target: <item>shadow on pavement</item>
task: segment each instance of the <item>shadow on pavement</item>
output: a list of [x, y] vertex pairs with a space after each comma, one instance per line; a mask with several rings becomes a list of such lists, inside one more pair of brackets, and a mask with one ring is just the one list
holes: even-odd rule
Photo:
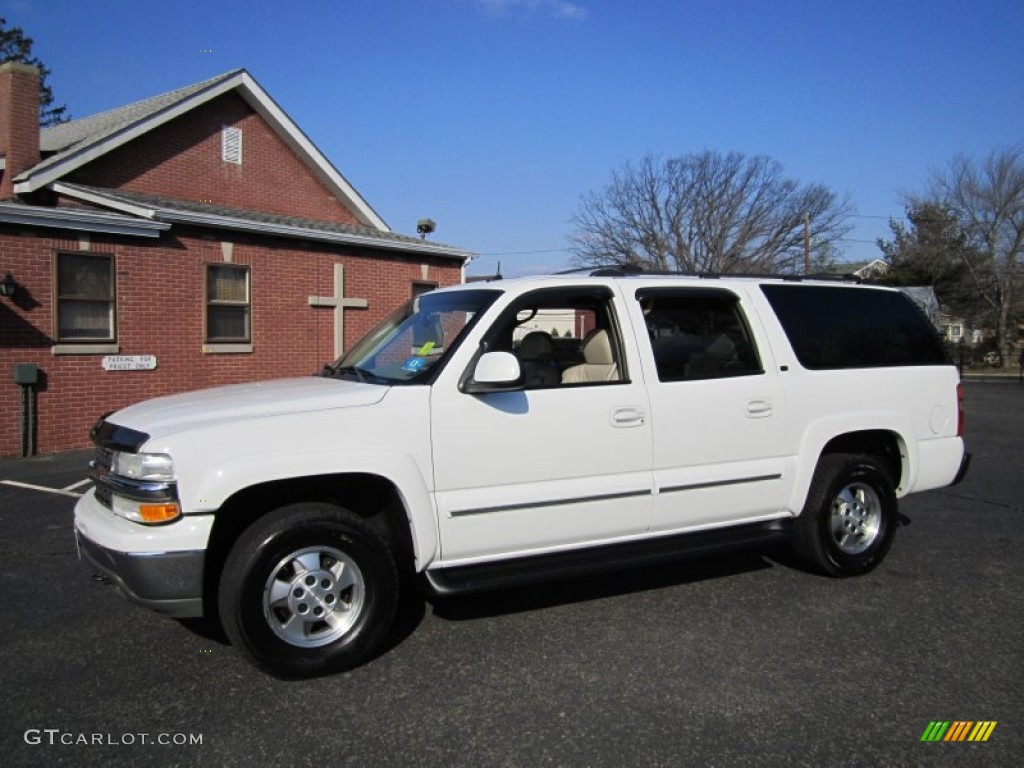
[[547, 582], [540, 584], [472, 595], [429, 598], [435, 616], [450, 621], [462, 621], [537, 610], [551, 607], [655, 590], [758, 571], [774, 567], [765, 556], [767, 549], [681, 560], [662, 565], [609, 572], [578, 579]]

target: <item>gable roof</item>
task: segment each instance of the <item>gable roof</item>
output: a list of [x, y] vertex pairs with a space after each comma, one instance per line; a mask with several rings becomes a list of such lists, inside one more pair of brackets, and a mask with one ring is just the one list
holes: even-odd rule
[[293, 152], [336, 197], [348, 206], [362, 224], [382, 232], [389, 232], [390, 228], [369, 204], [351, 185], [245, 69], [237, 69], [201, 82], [112, 110], [44, 129], [40, 132], [40, 148], [42, 153], [54, 153], [15, 177], [14, 193], [25, 194], [44, 188], [84, 165], [142, 135], [230, 91], [235, 91], [255, 112], [259, 114]]
[[43, 154], [60, 153], [55, 157], [45, 160], [35, 167], [32, 172], [64, 160], [69, 154], [80, 149], [75, 145], [96, 143], [110, 137], [140, 121], [150, 118], [195, 94], [213, 87], [243, 71], [238, 69], [204, 81], [87, 117], [44, 128], [40, 131], [40, 149]]

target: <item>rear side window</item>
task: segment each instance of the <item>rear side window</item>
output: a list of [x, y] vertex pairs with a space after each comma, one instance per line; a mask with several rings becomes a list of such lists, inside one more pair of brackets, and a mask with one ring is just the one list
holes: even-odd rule
[[815, 370], [903, 366], [942, 365], [948, 362], [937, 333], [921, 310], [904, 293], [847, 286], [823, 286], [768, 284], [761, 287], [785, 331], [802, 367]]
[[698, 289], [649, 288], [639, 290], [636, 295], [642, 309], [659, 379], [665, 382], [720, 378], [764, 373], [736, 295], [729, 291], [709, 288]]

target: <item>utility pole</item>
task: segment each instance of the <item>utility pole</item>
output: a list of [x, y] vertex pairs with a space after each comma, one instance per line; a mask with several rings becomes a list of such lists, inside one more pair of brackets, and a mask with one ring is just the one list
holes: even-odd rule
[[810, 243], [810, 231], [809, 214], [805, 212], [804, 219], [804, 274], [806, 275], [810, 274], [811, 266]]

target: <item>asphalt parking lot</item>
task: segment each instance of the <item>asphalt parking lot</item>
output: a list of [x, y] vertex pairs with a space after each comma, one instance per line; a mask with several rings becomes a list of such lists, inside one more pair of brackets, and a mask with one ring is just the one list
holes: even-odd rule
[[[1024, 599], [1021, 455], [1024, 444], [1024, 387], [1013, 382], [965, 385], [972, 470], [963, 484], [902, 501], [902, 525], [887, 561], [866, 577], [838, 582], [799, 571], [784, 552], [748, 553], [470, 598], [407, 602], [387, 652], [362, 668], [338, 676], [303, 682], [281, 682], [254, 671], [208, 626], [173, 621], [127, 604], [77, 561], [71, 533], [72, 507], [83, 486], [88, 452], [0, 462], [0, 573], [4, 626], [0, 639], [3, 765], [100, 765], [547, 766], [818, 766], [1019, 765], [1024, 751]], [[922, 733], [934, 721], [996, 721], [988, 742], [921, 742]]]

